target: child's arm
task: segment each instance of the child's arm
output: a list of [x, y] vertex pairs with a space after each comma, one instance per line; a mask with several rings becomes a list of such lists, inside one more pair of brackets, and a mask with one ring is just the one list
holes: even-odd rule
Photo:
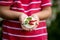
[[27, 15], [21, 12], [11, 11], [9, 6], [0, 6], [0, 16], [6, 19], [18, 19], [21, 24], [22, 29], [27, 30], [25, 31], [29, 31], [29, 29], [24, 27], [25, 26], [22, 26], [23, 19], [22, 21], [22, 19], [26, 18]]
[[10, 10], [10, 6], [0, 6], [0, 16], [6, 19], [18, 19], [19, 17], [22, 13], [23, 12], [18, 12]]
[[[51, 7], [49, 6], [45, 7], [44, 7], [42, 11], [36, 13], [31, 15], [31, 16], [35, 16], [35, 15], [39, 18], [35, 20], [41, 19], [39, 20], [44, 20], [50, 17], [52, 13], [51, 12]], [[35, 29], [37, 25], [31, 29], [30, 30], [30, 31]], [[38, 20], [37, 22], [39, 22]]]
[[50, 17], [51, 17], [52, 11], [50, 6], [46, 6], [48, 7], [44, 7], [43, 10], [35, 14], [32, 15], [37, 15], [38, 16], [40, 20], [44, 20]]
[[51, 7], [45, 7], [45, 9], [44, 7], [42, 11], [37, 13], [38, 17], [39, 15], [40, 20], [43, 20], [48, 18], [51, 17], [52, 13]]

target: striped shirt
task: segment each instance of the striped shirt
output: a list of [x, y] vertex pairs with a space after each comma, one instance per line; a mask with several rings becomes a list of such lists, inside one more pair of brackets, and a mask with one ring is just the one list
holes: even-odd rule
[[[2, 39], [5, 40], [47, 40], [47, 35], [46, 22], [45, 20], [40, 21], [39, 26], [38, 24], [37, 28], [30, 32], [25, 31], [22, 29], [20, 24], [19, 21], [15, 20], [7, 20], [7, 19], [3, 21], [3, 35]], [[39, 12], [46, 6], [51, 6], [51, 1], [49, 0], [0, 0], [0, 5], [3, 6], [11, 6], [10, 9], [11, 10], [21, 12], [23, 12], [29, 16], [32, 14], [37, 13], [35, 12]]]

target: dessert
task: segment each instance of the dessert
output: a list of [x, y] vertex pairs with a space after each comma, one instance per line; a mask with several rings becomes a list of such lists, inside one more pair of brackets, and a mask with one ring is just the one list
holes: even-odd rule
[[30, 16], [28, 17], [26, 17], [23, 24], [26, 28], [32, 28], [37, 24], [37, 20], [34, 18]]

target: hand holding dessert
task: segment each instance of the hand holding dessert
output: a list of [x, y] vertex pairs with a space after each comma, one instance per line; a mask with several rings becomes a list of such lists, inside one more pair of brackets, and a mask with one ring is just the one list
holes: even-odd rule
[[23, 29], [27, 31], [31, 31], [35, 29], [38, 25], [39, 24], [39, 20], [38, 16], [34, 14], [30, 16], [28, 16], [25, 14], [21, 14], [19, 18], [19, 20], [21, 23], [22, 30]]

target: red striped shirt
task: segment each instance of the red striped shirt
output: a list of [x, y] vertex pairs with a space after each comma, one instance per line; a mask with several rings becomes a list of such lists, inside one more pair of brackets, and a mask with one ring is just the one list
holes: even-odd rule
[[[20, 24], [19, 21], [13, 20], [4, 20], [3, 25], [3, 40], [47, 40], [47, 35], [46, 22], [45, 20], [40, 21], [40, 22], [37, 28], [30, 32], [25, 31], [22, 29]], [[11, 9], [10, 10], [21, 12], [23, 12], [29, 16], [34, 13], [41, 11], [45, 6], [51, 6], [51, 1], [49, 0], [0, 0], [0, 5], [5, 6], [11, 6]]]

